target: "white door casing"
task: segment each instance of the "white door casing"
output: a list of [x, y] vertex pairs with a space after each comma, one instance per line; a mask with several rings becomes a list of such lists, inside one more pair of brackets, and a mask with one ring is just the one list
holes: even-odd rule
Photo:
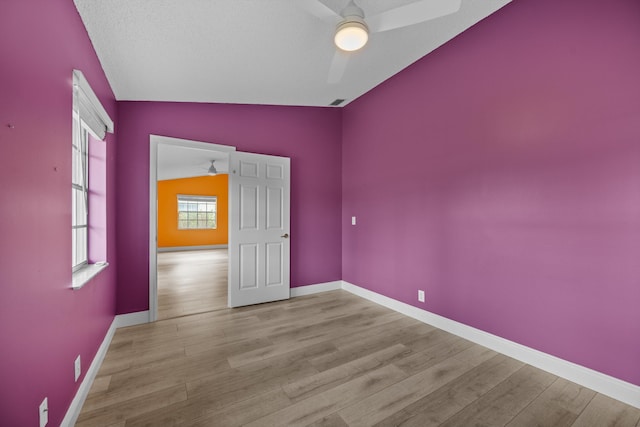
[[240, 152], [232, 152], [229, 156], [229, 266], [228, 306], [235, 307], [287, 299], [290, 295], [290, 159], [285, 157], [272, 156]]

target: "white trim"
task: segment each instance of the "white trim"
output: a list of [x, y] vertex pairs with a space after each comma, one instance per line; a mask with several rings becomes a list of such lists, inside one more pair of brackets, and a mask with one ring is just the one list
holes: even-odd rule
[[342, 289], [342, 281], [331, 281], [333, 282], [328, 282], [297, 287], [291, 288], [290, 291], [290, 298], [298, 297], [318, 293], [336, 290]]
[[157, 179], [158, 175], [157, 164], [157, 159], [158, 147], [160, 144], [222, 152], [233, 152], [237, 149], [232, 146], [228, 146], [205, 142], [182, 139], [150, 134], [150, 147], [149, 198], [149, 322], [157, 321], [157, 254], [158, 250], [157, 245]]
[[508, 356], [618, 400], [629, 405], [640, 408], [640, 387], [624, 381], [539, 351], [438, 315], [357, 286], [342, 280], [342, 289], [420, 321], [426, 323]]
[[159, 142], [155, 140], [155, 135], [150, 135], [150, 169], [149, 192], [150, 196], [149, 207], [149, 280], [149, 320], [152, 322], [157, 320], [157, 307], [158, 303], [157, 290], [157, 155]]
[[228, 153], [236, 151], [236, 147], [234, 146], [223, 145], [207, 142], [183, 139], [179, 138], [169, 137], [151, 134], [150, 137], [150, 142], [158, 144], [163, 144], [188, 148], [201, 149]]
[[77, 290], [82, 288], [86, 284], [90, 281], [102, 271], [107, 268], [109, 264], [105, 261], [102, 261], [91, 264], [87, 264], [81, 268], [77, 270], [72, 273], [72, 284], [71, 286], [73, 290]]
[[106, 334], [104, 339], [98, 350], [77, 391], [71, 403], [61, 424], [61, 427], [74, 427], [90, 389], [108, 350], [109, 346], [117, 328], [116, 323], [116, 319], [114, 319]]
[[221, 244], [219, 245], [212, 245], [190, 246], [168, 247], [158, 247], [156, 251], [160, 253], [163, 252], [167, 252], [190, 251], [206, 250], [217, 249], [221, 249], [228, 248], [228, 244]]
[[104, 124], [107, 132], [112, 133], [114, 132], [114, 123], [104, 108], [82, 72], [79, 70], [74, 69], [73, 72], [74, 82], [83, 93], [83, 94], [90, 103], [95, 113]]
[[116, 330], [119, 328], [147, 323], [149, 322], [149, 311], [131, 313], [115, 316], [90, 366], [71, 403], [61, 424], [61, 427], [73, 427], [77, 420], [87, 396], [105, 357]]
[[120, 328], [148, 323], [150, 322], [150, 310], [142, 311], [125, 314], [116, 315], [114, 320], [116, 328]]

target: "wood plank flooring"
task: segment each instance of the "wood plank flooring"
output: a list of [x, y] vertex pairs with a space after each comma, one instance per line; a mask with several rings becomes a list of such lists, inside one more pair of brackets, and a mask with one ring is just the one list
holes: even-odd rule
[[192, 314], [227, 308], [227, 297], [228, 253], [226, 248], [222, 249], [190, 251], [162, 252], [158, 253], [157, 261], [158, 269], [158, 319], [162, 320]]
[[467, 427], [471, 426], [640, 427], [640, 411], [570, 382], [342, 291], [332, 291], [279, 302], [236, 309], [222, 309], [118, 330], [79, 417], [77, 427], [192, 426], [444, 426]]

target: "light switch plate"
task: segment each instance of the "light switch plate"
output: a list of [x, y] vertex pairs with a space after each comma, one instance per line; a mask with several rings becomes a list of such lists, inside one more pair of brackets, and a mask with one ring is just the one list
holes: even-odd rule
[[351, 224], [354, 225], [356, 225], [356, 216], [352, 216], [351, 220]]

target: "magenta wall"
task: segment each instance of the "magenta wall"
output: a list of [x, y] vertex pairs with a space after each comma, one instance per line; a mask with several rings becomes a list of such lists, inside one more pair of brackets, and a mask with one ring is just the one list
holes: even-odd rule
[[[593, 0], [517, 0], [345, 108], [343, 143], [343, 280], [610, 375], [640, 385], [640, 86], [640, 3], [635, 0], [604, 2]], [[426, 304], [417, 303], [417, 289], [426, 289]], [[358, 226], [349, 225], [351, 215], [358, 215]]]
[[[240, 150], [292, 157], [292, 287], [341, 279], [639, 385], [640, 335], [640, 165], [640, 24], [640, 4], [636, 1], [518, 0], [344, 109], [126, 102], [117, 104], [71, 0], [5, 0], [0, 21], [0, 425], [37, 425], [37, 405], [48, 396], [51, 425], [59, 425], [78, 386], [73, 381], [73, 360], [80, 353], [86, 371], [116, 312], [125, 313], [148, 309], [148, 213], [149, 133], [234, 145]], [[70, 211], [71, 69], [81, 69], [116, 122], [120, 147], [117, 160], [114, 134], [107, 138], [107, 258], [111, 266], [82, 290], [70, 291]], [[416, 304], [416, 289], [426, 289], [427, 304]], [[358, 215], [358, 226], [348, 226], [351, 215]]]
[[153, 134], [235, 146], [240, 151], [291, 157], [291, 287], [337, 280], [341, 279], [341, 235], [340, 231], [341, 193], [341, 113], [340, 109], [264, 106], [138, 102], [123, 102], [118, 105], [119, 142], [121, 149], [117, 164], [118, 216], [118, 285], [117, 310], [120, 314], [148, 309], [149, 279], [149, 135]]
[[49, 399], [49, 426], [57, 426], [62, 420], [79, 384], [74, 382], [73, 360], [80, 354], [86, 371], [106, 333], [115, 313], [115, 182], [115, 136], [109, 135], [107, 143], [108, 166], [107, 171], [108, 260], [112, 265], [84, 289], [71, 291], [71, 214], [70, 210], [71, 192], [72, 68], [81, 69], [113, 118], [116, 112], [115, 100], [72, 0], [50, 0], [44, 1], [4, 0], [0, 11], [0, 426], [38, 426], [38, 407], [45, 396]]

